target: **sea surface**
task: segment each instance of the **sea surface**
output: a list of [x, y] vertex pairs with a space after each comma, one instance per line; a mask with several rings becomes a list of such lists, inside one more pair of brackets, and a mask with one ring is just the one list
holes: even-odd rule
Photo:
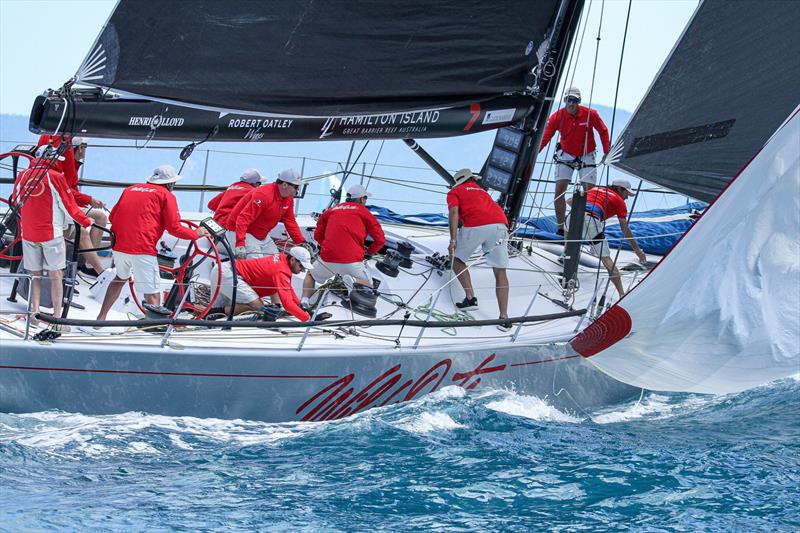
[[570, 414], [558, 411], [543, 399], [499, 391], [466, 392], [453, 386], [414, 402], [374, 410], [336, 422], [282, 424], [157, 416], [133, 412], [109, 417], [69, 413], [0, 414], [0, 531], [376, 531], [588, 531], [611, 530], [650, 531], [797, 531], [800, 527], [800, 377], [741, 393], [724, 396], [645, 393], [641, 399], [593, 413]]

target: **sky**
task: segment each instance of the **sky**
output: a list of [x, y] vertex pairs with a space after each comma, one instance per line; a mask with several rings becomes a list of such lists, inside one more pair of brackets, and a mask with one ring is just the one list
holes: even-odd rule
[[[116, 4], [114, 0], [0, 0], [0, 113], [28, 115], [34, 98], [48, 88], [59, 87], [74, 74]], [[633, 112], [697, 5], [697, 0], [633, 0], [620, 88], [619, 107]], [[583, 89], [584, 101], [613, 106], [620, 52], [628, 4], [628, 0], [586, 0], [584, 15], [590, 18], [572, 83]], [[600, 29], [600, 44], [597, 59], [596, 76], [593, 76], [598, 25]]]

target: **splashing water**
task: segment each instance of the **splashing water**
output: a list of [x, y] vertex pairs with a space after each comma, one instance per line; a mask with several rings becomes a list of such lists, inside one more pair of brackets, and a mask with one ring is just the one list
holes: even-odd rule
[[556, 410], [546, 400], [498, 390], [469, 394], [453, 386], [413, 402], [373, 410], [336, 422], [269, 424], [259, 422], [169, 417], [132, 413], [109, 416], [90, 416], [68, 413], [0, 414], [0, 530], [137, 530], [152, 529], [213, 530], [359, 530], [376, 528], [398, 530], [496, 530], [607, 529], [711, 531], [794, 531], [800, 524], [796, 503], [800, 494], [800, 379], [791, 379], [737, 395], [712, 396], [648, 393], [640, 400], [580, 417]]

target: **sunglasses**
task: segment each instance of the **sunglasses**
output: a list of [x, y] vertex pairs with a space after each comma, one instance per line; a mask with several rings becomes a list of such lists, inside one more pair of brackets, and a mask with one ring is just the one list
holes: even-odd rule
[[570, 96], [564, 98], [564, 102], [568, 104], [576, 104], [580, 103], [581, 100], [580, 99], [575, 97]]

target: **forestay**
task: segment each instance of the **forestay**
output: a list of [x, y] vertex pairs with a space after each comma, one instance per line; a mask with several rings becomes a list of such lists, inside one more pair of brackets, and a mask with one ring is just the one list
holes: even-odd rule
[[612, 309], [571, 341], [573, 348], [606, 373], [623, 382], [653, 390], [723, 393], [735, 392], [800, 372], [800, 163], [800, 106], [785, 124], [647, 278]]
[[734, 2], [723, 0], [704, 0], [622, 135], [625, 148], [622, 158], [615, 166], [648, 181], [707, 202], [713, 200], [727, 184], [749, 161], [800, 101], [800, 62], [795, 58], [800, 47], [800, 10], [795, 0], [745, 0]]

